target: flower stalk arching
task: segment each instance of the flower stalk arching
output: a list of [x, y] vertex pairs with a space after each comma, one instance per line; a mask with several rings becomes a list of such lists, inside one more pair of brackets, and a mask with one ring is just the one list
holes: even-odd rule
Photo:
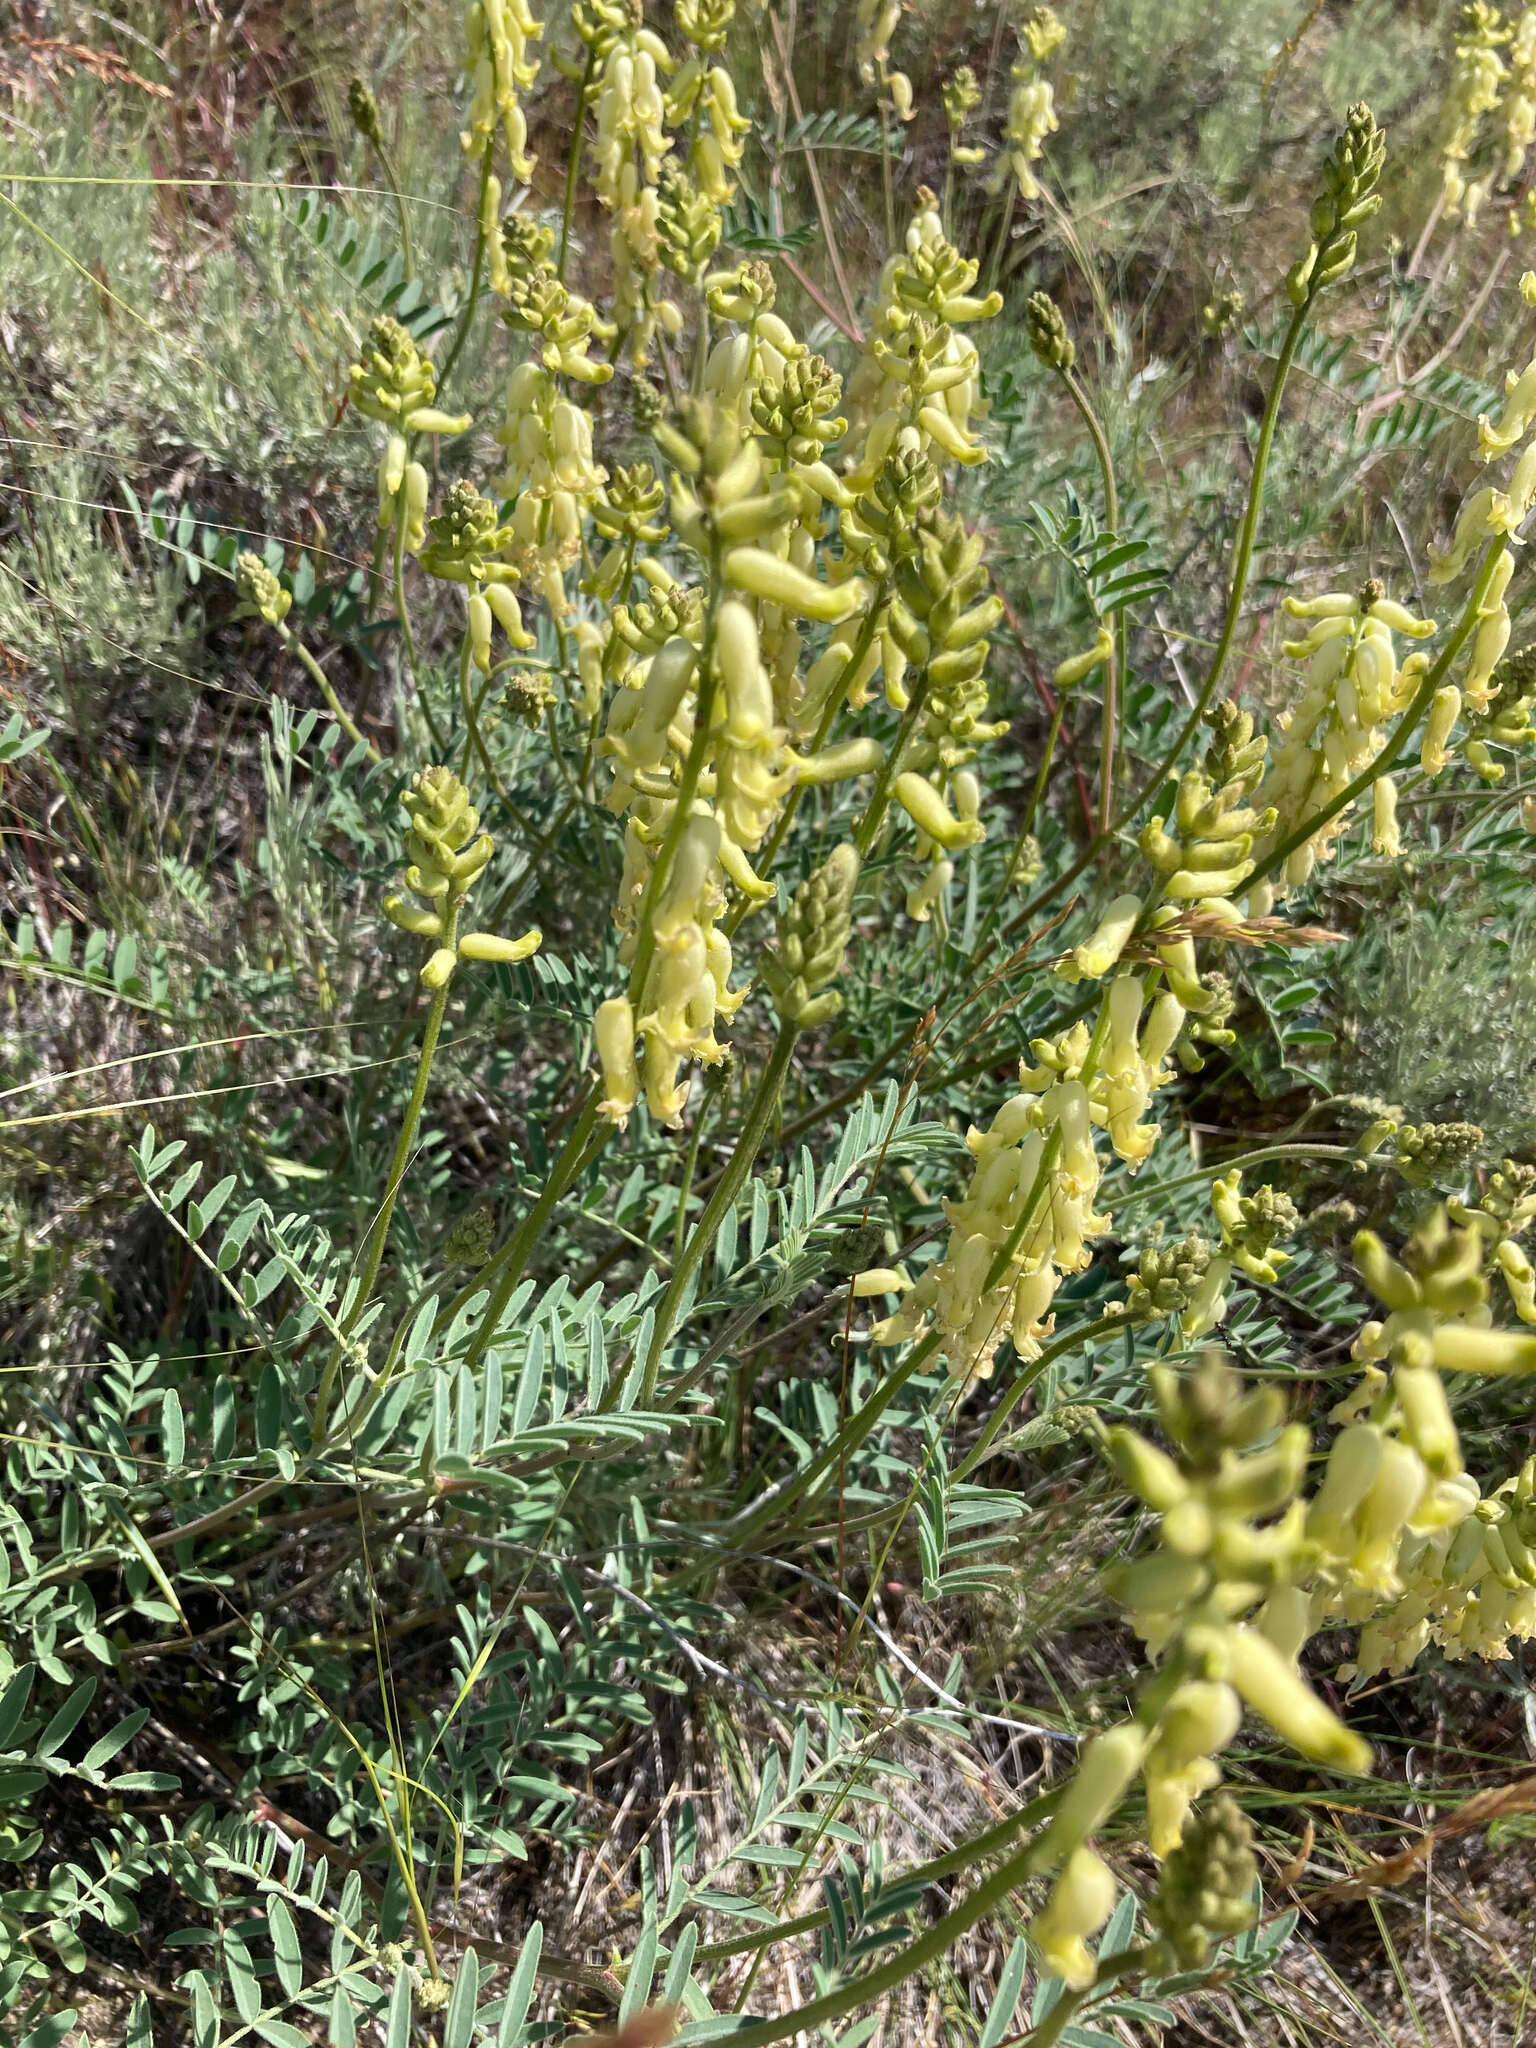
[[384, 132], [380, 110], [374, 93], [362, 78], [354, 77], [349, 84], [347, 97], [348, 107], [354, 126], [376, 155], [395, 207], [400, 233], [404, 281], [408, 282], [415, 276], [415, 261], [407, 205], [399, 180], [392, 152]]
[[405, 844], [407, 894], [386, 897], [383, 911], [393, 925], [429, 942], [431, 949], [418, 977], [430, 994], [411, 1094], [399, 1130], [380, 1206], [365, 1236], [331, 1353], [315, 1395], [315, 1438], [323, 1440], [338, 1375], [351, 1338], [371, 1300], [386, 1249], [395, 1208], [411, 1160], [454, 976], [461, 960], [513, 964], [529, 957], [542, 943], [536, 928], [513, 940], [482, 931], [461, 932], [460, 919], [468, 894], [495, 850], [491, 835], [478, 832], [479, 817], [462, 782], [446, 768], [436, 767], [420, 772], [401, 799], [411, 821]]
[[1119, 824], [1122, 829], [1138, 817], [1162, 786], [1220, 690], [1237, 631], [1251, 571], [1280, 405], [1293, 362], [1319, 293], [1346, 275], [1354, 260], [1357, 228], [1381, 207], [1378, 185], [1384, 154], [1384, 138], [1367, 106], [1360, 102], [1352, 109], [1325, 168], [1323, 188], [1314, 204], [1311, 222], [1313, 241], [1286, 279], [1293, 309], [1281, 345], [1261, 419], [1246, 502], [1234, 553], [1222, 626], [1205, 680], [1163, 761]]
[[295, 655], [319, 689], [332, 715], [351, 741], [364, 748], [371, 764], [377, 766], [383, 758], [375, 745], [365, 737], [350, 714], [345, 710], [323, 668], [285, 622], [293, 600], [260, 556], [246, 550], [236, 557], [233, 580], [240, 599], [240, 611], [259, 618], [273, 629], [284, 648]]

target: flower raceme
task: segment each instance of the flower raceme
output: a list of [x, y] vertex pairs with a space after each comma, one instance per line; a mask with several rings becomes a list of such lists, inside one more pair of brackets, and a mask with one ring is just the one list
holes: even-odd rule
[[407, 892], [421, 900], [417, 905], [400, 893], [384, 898], [384, 915], [400, 929], [437, 943], [421, 970], [422, 984], [434, 991], [445, 988], [461, 959], [512, 965], [531, 956], [543, 942], [536, 928], [511, 941], [485, 931], [458, 932], [458, 916], [469, 892], [495, 852], [492, 836], [479, 831], [479, 816], [464, 785], [446, 768], [430, 767], [419, 772], [400, 799], [411, 821], [405, 840]]

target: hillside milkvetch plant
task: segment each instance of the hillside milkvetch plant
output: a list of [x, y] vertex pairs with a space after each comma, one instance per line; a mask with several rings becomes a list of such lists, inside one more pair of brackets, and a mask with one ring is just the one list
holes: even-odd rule
[[[1407, 863], [1423, 806], [1460, 796], [1519, 803], [1517, 764], [1536, 731], [1536, 657], [1510, 645], [1522, 534], [1536, 499], [1536, 363], [1517, 361], [1471, 448], [1484, 474], [1431, 557], [1436, 619], [1346, 565], [1294, 574], [1271, 719], [1231, 673], [1238, 645], [1268, 645], [1250, 592], [1289, 372], [1381, 202], [1387, 139], [1357, 103], [1325, 156], [1293, 264], [1214, 633], [1179, 697], [1125, 584], [1148, 514], [1094, 366], [1101, 342], [1067, 290], [1018, 292], [1018, 377], [1081, 438], [1091, 493], [1054, 525], [1064, 601], [1022, 622], [977, 484], [1003, 445], [985, 353], [1007, 310], [960, 226], [967, 198], [1003, 221], [1046, 196], [1066, 29], [1047, 7], [1026, 14], [1001, 110], [962, 66], [930, 110], [894, 56], [900, 10], [859, 0], [852, 46], [877, 103], [889, 231], [847, 321], [818, 317], [781, 210], [796, 149], [767, 146], [734, 54], [760, 25], [730, 0], [578, 0], [566, 32], [516, 0], [473, 0], [465, 13], [462, 154], [475, 254], [437, 342], [380, 314], [349, 367], [349, 408], [382, 433], [367, 601], [399, 642], [394, 754], [309, 648], [318, 608], [273, 554], [229, 553], [238, 613], [301, 665], [333, 719], [306, 755], [279, 703], [268, 780], [300, 761], [368, 859], [359, 924], [389, 928], [390, 1039], [323, 1167], [264, 1152], [272, 1182], [351, 1189], [330, 1211], [244, 1204], [148, 1130], [135, 1169], [256, 1376], [249, 1418], [223, 1388], [144, 1376], [122, 1413], [65, 1446], [61, 1510], [8, 1616], [46, 1682], [193, 1634], [175, 1579], [258, 1612], [211, 1623], [284, 1688], [270, 1750], [347, 1843], [379, 1830], [388, 1884], [314, 1873], [303, 1828], [282, 1877], [245, 1832], [164, 1852], [201, 1911], [269, 1901], [272, 1970], [242, 1964], [238, 1930], [185, 1992], [198, 2041], [222, 2039], [221, 1968], [243, 2030], [296, 2039], [268, 1990], [341, 2041], [443, 2012], [442, 2039], [527, 2042], [537, 1976], [692, 2025], [716, 2014], [730, 1959], [826, 1927], [814, 1999], [743, 2025], [742, 2047], [835, 2031], [1015, 1895], [1032, 1906], [1042, 2048], [1117, 1980], [1209, 1974], [1256, 1919], [1254, 1834], [1225, 1770], [1248, 1722], [1313, 1770], [1362, 1775], [1372, 1749], [1314, 1680], [1321, 1630], [1357, 1629], [1344, 1676], [1403, 1671], [1426, 1649], [1499, 1662], [1536, 1633], [1536, 1467], [1471, 1474], [1470, 1403], [1536, 1372], [1533, 1168], [1483, 1161], [1478, 1127], [1381, 1112], [1357, 1143], [1297, 1136], [1203, 1158], [1183, 1127], [1189, 1076], [1262, 1051], [1263, 969], [1335, 911], [1330, 880]], [[765, 1582], [782, 1564], [850, 1609], [848, 1672], [917, 1522], [915, 1585], [969, 1597], [950, 1532], [1019, 1510], [1027, 1435], [1002, 1426], [1030, 1393], [1098, 1457], [1127, 1541], [1104, 1582], [1143, 1650], [1114, 1718], [1076, 1748], [1049, 1727], [1050, 1793], [918, 1869], [902, 1917], [851, 1954], [829, 1829], [869, 1904], [883, 1865], [861, 1817], [899, 1729], [930, 1727], [887, 1671], [879, 1711], [786, 1708], [796, 1727], [718, 1869], [705, 1870], [691, 1805], [635, 1879], [642, 1931], [611, 1968], [523, 1945], [493, 2018], [458, 1897], [464, 1872], [573, 1835], [560, 1763], [590, 1769], [716, 1619], [715, 1583], [744, 1559]], [[454, 1636], [452, 1684], [428, 1714], [403, 1711], [386, 1630], [298, 1638], [259, 1615], [266, 1544], [302, 1485], [364, 1500], [350, 1586], [371, 1624], [394, 1577]], [[1351, 1255], [1370, 1300], [1341, 1392], [1310, 1411], [1244, 1374], [1243, 1312], [1320, 1257], [1325, 1179], [1382, 1194]], [[1517, 177], [1536, 128], [1536, 30], [1476, 7], [1461, 24], [1441, 146], [1447, 208], [1473, 214], [1485, 121], [1499, 115], [1496, 177]], [[1144, 1941], [1095, 1952], [1117, 1912], [1116, 1840], [1145, 1819]], [[784, 1343], [761, 1384], [750, 1356], [832, 1303], [842, 1318], [832, 1381]], [[496, 1199], [438, 1231], [427, 1196], [479, 1153], [495, 1159]], [[902, 133], [931, 119], [948, 171], [897, 201]], [[351, 115], [401, 203], [377, 102], [360, 83]], [[530, 149], [546, 89], [571, 116], [563, 164]], [[327, 1921], [335, 1980], [314, 1981], [292, 1915]], [[21, 1691], [0, 1695], [5, 1735], [54, 1756]], [[473, 1111], [435, 1117], [433, 1094], [487, 1058]], [[720, 1901], [745, 1900], [746, 1934], [698, 1943]], [[153, 1478], [136, 1463], [149, 1391], [162, 1401]], [[1043, 739], [1018, 680], [1037, 633]], [[108, 1562], [129, 1590], [103, 1629], [94, 1604]], [[1066, 777], [1081, 786], [1082, 843], [1053, 806]], [[907, 1909], [939, 1877], [955, 1891], [929, 1923]], [[162, 1854], [136, 1816], [113, 1855]], [[794, 1897], [802, 1877], [832, 1888], [807, 1921]], [[1006, 1454], [1013, 1479], [973, 1486], [975, 1467]], [[989, 194], [962, 190], [991, 147]]]

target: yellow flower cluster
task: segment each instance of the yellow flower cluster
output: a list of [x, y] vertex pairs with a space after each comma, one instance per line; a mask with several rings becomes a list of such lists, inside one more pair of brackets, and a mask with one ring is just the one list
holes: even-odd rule
[[1027, 18], [1022, 31], [1024, 47], [1012, 68], [1013, 87], [1003, 132], [1003, 146], [994, 168], [990, 189], [999, 193], [1012, 181], [1020, 197], [1028, 203], [1036, 199], [1040, 189], [1033, 167], [1041, 158], [1045, 139], [1059, 127], [1052, 84], [1042, 76], [1041, 66], [1064, 43], [1067, 30], [1049, 7], [1039, 7]]
[[609, 241], [613, 272], [613, 318], [637, 365], [648, 360], [658, 324], [674, 334], [681, 331], [681, 315], [661, 291], [660, 168], [673, 146], [668, 130], [665, 85], [676, 64], [661, 39], [624, 0], [588, 0], [573, 13], [577, 29], [591, 52], [597, 126], [594, 183], [599, 202], [612, 218]]
[[1452, 71], [1441, 112], [1442, 189], [1447, 216], [1454, 218], [1463, 213], [1473, 220], [1490, 190], [1491, 177], [1469, 181], [1464, 170], [1477, 144], [1484, 116], [1497, 110], [1506, 70], [1497, 53], [1505, 35], [1497, 8], [1481, 0], [1473, 0], [1461, 10], [1453, 53]]
[[1309, 1432], [1299, 1423], [1280, 1427], [1280, 1397], [1272, 1388], [1245, 1394], [1235, 1372], [1213, 1353], [1198, 1370], [1187, 1377], [1157, 1366], [1148, 1375], [1171, 1454], [1129, 1426], [1110, 1429], [1105, 1445], [1121, 1481], [1159, 1519], [1157, 1549], [1112, 1573], [1111, 1585], [1157, 1663], [1140, 1687], [1133, 1716], [1092, 1739], [1032, 1854], [1036, 1870], [1058, 1873], [1052, 1896], [1030, 1930], [1043, 1964], [1075, 1988], [1091, 1983], [1095, 1966], [1085, 1942], [1108, 1918], [1116, 1890], [1090, 1841], [1140, 1776], [1146, 1791], [1150, 1845], [1160, 1858], [1179, 1851], [1196, 1801], [1221, 1781], [1220, 1755], [1237, 1734], [1246, 1708], [1299, 1754], [1331, 1768], [1360, 1772], [1369, 1766], [1370, 1750], [1313, 1692], [1296, 1664], [1292, 1592], [1303, 1557], [1304, 1508], [1297, 1496], [1309, 1453]]
[[436, 407], [436, 371], [430, 359], [422, 355], [406, 327], [387, 314], [374, 320], [362, 358], [349, 372], [349, 401], [356, 410], [383, 423], [390, 430], [378, 473], [380, 527], [400, 521], [406, 548], [414, 552], [424, 541], [429, 482], [425, 466], [410, 457], [411, 437], [419, 435], [457, 435], [470, 426], [469, 415], [448, 415]]
[[529, 47], [543, 36], [543, 25], [534, 18], [525, 0], [469, 0], [466, 15], [468, 35], [468, 69], [474, 90], [468, 124], [460, 139], [466, 152], [480, 155], [493, 142], [498, 126], [504, 137], [512, 175], [524, 184], [532, 178], [535, 161], [527, 150], [527, 124], [520, 97], [535, 83], [540, 63]]
[[409, 864], [405, 876], [406, 890], [422, 900], [419, 905], [398, 894], [384, 898], [384, 915], [399, 928], [437, 943], [419, 973], [423, 985], [436, 992], [445, 988], [461, 959], [512, 964], [532, 956], [543, 940], [536, 928], [511, 941], [487, 932], [458, 933], [458, 914], [471, 888], [491, 858], [495, 845], [489, 834], [479, 832], [479, 816], [464, 785], [445, 767], [429, 767], [416, 775], [400, 800], [411, 821], [404, 846]]
[[1088, 1266], [1091, 1243], [1108, 1229], [1110, 1219], [1093, 1211], [1102, 1169], [1093, 1138], [1093, 1102], [1077, 1070], [1082, 1064], [1076, 1041], [1068, 1048], [1038, 1040], [1033, 1048], [1041, 1066], [1021, 1069], [1021, 1090], [1004, 1104], [986, 1131], [973, 1126], [965, 1140], [976, 1164], [966, 1196], [943, 1204], [951, 1227], [945, 1255], [922, 1273], [895, 1315], [875, 1328], [874, 1342], [899, 1343], [934, 1321], [953, 1375], [962, 1380], [990, 1377], [998, 1345], [1010, 1336], [1021, 1358], [1036, 1357], [1051, 1327], [1051, 1305], [1062, 1276]]
[[[1288, 615], [1313, 622], [1302, 640], [1285, 643], [1284, 653], [1308, 664], [1298, 703], [1281, 719], [1282, 736], [1257, 795], [1274, 819], [1255, 844], [1259, 858], [1282, 843], [1372, 764], [1386, 743], [1386, 723], [1411, 700], [1428, 657], [1415, 653], [1398, 665], [1394, 634], [1420, 640], [1437, 631], [1434, 621], [1417, 619], [1372, 580], [1357, 595], [1338, 593], [1307, 600], [1285, 599]], [[1276, 896], [1305, 884], [1319, 861], [1327, 860], [1349, 813], [1341, 810], [1291, 850], [1277, 876], [1251, 891], [1250, 906], [1257, 915], [1268, 911]], [[1395, 809], [1378, 799], [1377, 836], [1390, 851], [1395, 848]]]
[[863, 443], [852, 465], [853, 480], [868, 488], [904, 428], [915, 429], [918, 447], [942, 464], [948, 459], [969, 465], [986, 458], [970, 427], [981, 408], [980, 359], [974, 343], [958, 329], [998, 315], [1003, 303], [1000, 293], [975, 294], [979, 264], [962, 256], [945, 234], [935, 194], [923, 187], [902, 247], [885, 264], [863, 351], [848, 390], [849, 415]]
[[[1512, 185], [1520, 176], [1536, 132], [1536, 7], [1526, 6], [1508, 23], [1488, 0], [1474, 0], [1460, 9], [1450, 75], [1440, 113], [1442, 190], [1447, 218], [1474, 221], [1499, 180]], [[1474, 158], [1482, 162], [1480, 173], [1468, 175]], [[1518, 225], [1518, 214], [1511, 214], [1511, 231]]]
[[[608, 642], [594, 651], [616, 681], [600, 750], [614, 764], [607, 804], [626, 818], [625, 865], [616, 917], [624, 934], [619, 958], [628, 966], [650, 949], [637, 1007], [627, 995], [603, 1004], [598, 1023], [605, 1115], [621, 1120], [639, 1097], [634, 1036], [645, 1039], [644, 1090], [651, 1114], [666, 1123], [678, 1122], [687, 1098], [684, 1064], [724, 1057], [713, 1026], [743, 999], [730, 990], [731, 946], [721, 922], [730, 888], [746, 910], [771, 899], [774, 891], [751, 864], [792, 787], [872, 772], [882, 752], [871, 739], [805, 754], [792, 749], [764, 647], [771, 632], [787, 695], [798, 656], [797, 617], [847, 617], [864, 599], [863, 583], [824, 584], [774, 548], [804, 508], [760, 438], [742, 433], [736, 394], [729, 401], [704, 400], [657, 434], [673, 463], [671, 526], [685, 544], [716, 568], [726, 589], [711, 609], [702, 590], [677, 587], [660, 565], [640, 558], [656, 593], [649, 604], [613, 608]], [[680, 819], [681, 834], [658, 897], [658, 858]], [[612, 530], [631, 567], [643, 523], [624, 541], [622, 520]], [[757, 363], [757, 389], [788, 364], [776, 351], [776, 364]], [[749, 353], [743, 372], [750, 411], [753, 364]], [[635, 502], [660, 510], [642, 487]]]
[[1513, 1236], [1536, 1212], [1535, 1173], [1508, 1170], [1491, 1178], [1486, 1207], [1460, 1210], [1460, 1223], [1438, 1208], [1428, 1212], [1399, 1261], [1368, 1231], [1356, 1239], [1356, 1260], [1370, 1289], [1391, 1313], [1364, 1326], [1355, 1352], [1367, 1367], [1360, 1388], [1333, 1412], [1341, 1424], [1305, 1522], [1312, 1583], [1307, 1626], [1332, 1618], [1362, 1625], [1359, 1647], [1347, 1674], [1405, 1670], [1431, 1641], [1453, 1656], [1505, 1657], [1509, 1638], [1536, 1635], [1536, 1562], [1527, 1539], [1536, 1532], [1531, 1506], [1536, 1470], [1529, 1466], [1485, 1501], [1462, 1463], [1460, 1444], [1440, 1377], [1443, 1369], [1495, 1373], [1536, 1369], [1536, 1341], [1489, 1326], [1489, 1270], [1502, 1270], [1510, 1252], [1529, 1271]]

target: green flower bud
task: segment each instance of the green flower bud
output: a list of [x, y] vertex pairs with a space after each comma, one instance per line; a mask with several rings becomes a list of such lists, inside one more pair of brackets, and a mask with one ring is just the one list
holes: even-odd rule
[[1381, 196], [1376, 189], [1384, 158], [1385, 141], [1369, 107], [1361, 102], [1350, 107], [1347, 120], [1324, 167], [1322, 188], [1311, 208], [1309, 223], [1312, 239], [1308, 250], [1290, 271], [1287, 282], [1293, 304], [1302, 305], [1346, 273], [1355, 260], [1357, 228], [1380, 208]]
[[512, 580], [516, 573], [510, 564], [494, 559], [511, 541], [512, 529], [500, 524], [496, 506], [465, 479], [451, 485], [441, 510], [429, 522], [430, 539], [421, 552], [420, 561], [429, 574], [471, 586]]
[[354, 76], [349, 83], [347, 94], [348, 112], [358, 133], [375, 148], [383, 149], [384, 141], [379, 107], [373, 91], [362, 77]]
[[234, 579], [242, 613], [259, 617], [274, 627], [281, 626], [292, 604], [292, 597], [261, 557], [250, 551], [243, 551], [237, 555], [234, 567]]
[[1168, 1941], [1181, 1969], [1205, 1970], [1219, 1942], [1245, 1931], [1256, 1922], [1258, 1871], [1251, 1824], [1229, 1794], [1222, 1793], [1209, 1800], [1186, 1826], [1181, 1841], [1165, 1859], [1150, 1917]]
[[492, 1252], [495, 1235], [494, 1216], [489, 1206], [482, 1204], [466, 1212], [456, 1220], [445, 1242], [443, 1256], [447, 1262], [475, 1267], [485, 1264]]
[[1401, 1127], [1396, 1134], [1396, 1164], [1406, 1181], [1422, 1190], [1450, 1183], [1462, 1183], [1484, 1141], [1485, 1131], [1471, 1122], [1453, 1121]]
[[735, 0], [677, 0], [675, 19], [678, 30], [696, 49], [705, 54], [716, 52], [724, 46], [735, 11]]
[[1068, 333], [1063, 315], [1053, 299], [1045, 291], [1035, 291], [1027, 302], [1025, 312], [1026, 337], [1033, 353], [1044, 367], [1065, 374], [1071, 370], [1075, 361], [1075, 347]]
[[693, 284], [702, 276], [721, 241], [723, 226], [720, 208], [707, 194], [701, 192], [682, 165], [669, 157], [661, 166], [658, 181], [657, 219], [661, 260], [680, 277]]
[[532, 928], [517, 939], [511, 940], [493, 934], [474, 932], [463, 935], [457, 942], [459, 956], [464, 959], [503, 964], [516, 964], [536, 953], [542, 943], [542, 932], [537, 928]]
[[836, 1015], [841, 1008], [841, 995], [829, 986], [839, 972], [852, 929], [852, 898], [861, 863], [853, 846], [844, 843], [798, 890], [779, 920], [776, 948], [763, 956], [762, 971], [781, 1021], [801, 1029], [810, 1029]]
[[974, 71], [968, 64], [958, 68], [942, 85], [942, 99], [947, 123], [952, 132], [958, 132], [966, 120], [982, 103], [982, 91]]

